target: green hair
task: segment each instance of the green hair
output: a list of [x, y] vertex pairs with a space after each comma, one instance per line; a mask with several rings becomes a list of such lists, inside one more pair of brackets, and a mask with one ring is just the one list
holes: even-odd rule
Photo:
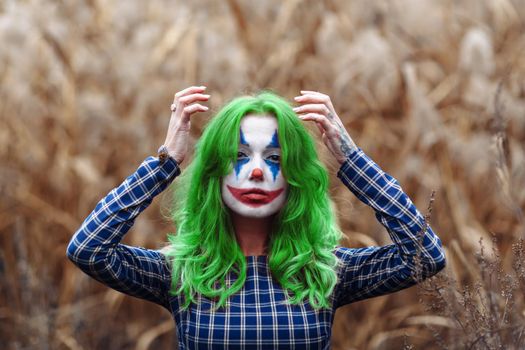
[[[175, 189], [172, 215], [177, 231], [176, 235], [168, 235], [170, 245], [165, 252], [172, 267], [172, 295], [183, 293], [185, 298], [183, 308], [187, 308], [198, 294], [218, 301], [217, 307], [225, 306], [227, 299], [241, 289], [245, 283], [247, 266], [246, 258], [236, 240], [228, 209], [222, 201], [221, 190], [221, 179], [231, 172], [237, 159], [240, 121], [247, 114], [275, 115], [278, 125], [278, 136], [281, 149], [281, 170], [288, 184], [287, 202], [276, 215], [268, 245], [268, 262], [272, 275], [288, 294], [290, 304], [297, 304], [307, 298], [313, 308], [330, 308], [330, 296], [337, 282], [337, 257], [332, 253], [342, 235], [336, 223], [328, 193], [329, 177], [316, 152], [314, 141], [287, 101], [271, 92], [262, 92], [255, 96], [238, 97], [229, 103], [212, 118], [196, 146], [195, 156], [192, 162], [174, 184]], [[232, 272], [236, 277], [232, 284], [227, 286], [227, 277]]]

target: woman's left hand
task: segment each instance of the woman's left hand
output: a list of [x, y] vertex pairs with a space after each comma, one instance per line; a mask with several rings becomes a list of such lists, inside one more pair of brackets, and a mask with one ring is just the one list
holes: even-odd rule
[[321, 132], [323, 141], [328, 148], [340, 164], [343, 164], [351, 153], [355, 150], [357, 150], [357, 146], [349, 135], [335, 111], [329, 96], [313, 91], [301, 91], [301, 95], [294, 98], [294, 100], [301, 105], [293, 109], [299, 116], [300, 120], [314, 121]]

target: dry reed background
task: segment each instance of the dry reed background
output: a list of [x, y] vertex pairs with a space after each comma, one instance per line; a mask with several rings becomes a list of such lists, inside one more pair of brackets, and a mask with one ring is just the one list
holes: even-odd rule
[[[350, 134], [367, 153], [399, 181], [421, 211], [426, 210], [432, 189], [436, 191], [430, 223], [446, 245], [449, 262], [446, 272], [424, 286], [339, 309], [333, 328], [333, 349], [444, 348], [476, 348], [519, 347], [525, 325], [523, 249], [518, 240], [524, 236], [523, 213], [525, 202], [525, 25], [525, 0], [510, 0], [278, 1], [170, 1], [164, 0], [136, 1], [4, 1], [0, 1], [0, 172], [0, 345], [9, 349], [137, 349], [175, 347], [175, 336], [170, 315], [156, 306], [111, 291], [82, 274], [65, 257], [66, 243], [100, 198], [117, 185], [164, 141], [172, 94], [191, 84], [206, 84], [212, 96], [210, 106], [216, 111], [225, 101], [241, 93], [270, 88], [291, 99], [301, 89], [315, 89], [330, 94]], [[358, 246], [389, 243], [388, 236], [369, 208], [361, 204], [333, 177], [333, 195], [342, 226], [349, 237], [345, 245]], [[157, 249], [173, 227], [159, 214], [168, 197], [158, 198], [139, 218], [124, 242]], [[193, 136], [197, 138], [211, 113], [195, 117]], [[333, 175], [337, 169], [326, 152], [320, 151]], [[489, 256], [497, 245], [500, 259]], [[483, 238], [484, 256], [480, 256], [479, 238]]]

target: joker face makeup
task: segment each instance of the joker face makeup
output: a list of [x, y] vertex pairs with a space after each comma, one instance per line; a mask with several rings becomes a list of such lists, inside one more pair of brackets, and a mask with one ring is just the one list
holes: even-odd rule
[[223, 200], [227, 207], [237, 214], [247, 217], [267, 217], [276, 213], [280, 210], [286, 201], [287, 183], [282, 173], [280, 161], [281, 151], [277, 132], [278, 126], [276, 118], [270, 115], [260, 115], [248, 114], [240, 122], [240, 138], [236, 163], [232, 172], [223, 178], [221, 191]]

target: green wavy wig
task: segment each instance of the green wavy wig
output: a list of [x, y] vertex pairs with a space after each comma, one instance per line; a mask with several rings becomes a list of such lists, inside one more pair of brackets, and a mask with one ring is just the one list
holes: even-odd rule
[[[187, 308], [198, 294], [218, 301], [217, 307], [225, 306], [229, 297], [242, 289], [246, 279], [246, 258], [236, 240], [228, 209], [222, 201], [221, 190], [221, 179], [231, 172], [237, 159], [237, 150], [240, 139], [240, 120], [247, 114], [274, 115], [278, 123], [278, 136], [281, 147], [281, 170], [289, 185], [286, 203], [276, 215], [273, 221], [273, 228], [268, 244], [268, 262], [272, 275], [287, 293], [290, 304], [298, 304], [307, 299], [313, 308], [331, 307], [330, 296], [337, 281], [336, 269], [337, 259], [333, 252], [342, 235], [336, 223], [328, 194], [329, 178], [326, 170], [317, 155], [314, 141], [287, 101], [271, 92], [263, 92], [255, 96], [238, 97], [229, 103], [212, 118], [196, 146], [194, 160], [174, 183], [174, 198], [172, 215], [177, 231], [175, 235], [169, 235], [169, 247], [164, 251], [171, 264], [173, 280], [171, 294], [176, 295], [183, 293], [185, 298], [182, 308]], [[234, 274], [235, 278], [229, 279], [229, 274]]]

